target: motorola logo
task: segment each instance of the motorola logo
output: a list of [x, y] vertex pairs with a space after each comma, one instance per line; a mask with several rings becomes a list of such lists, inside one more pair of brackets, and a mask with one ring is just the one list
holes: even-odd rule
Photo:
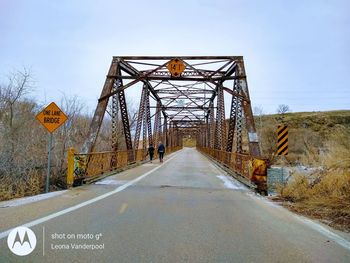
[[34, 232], [30, 229], [26, 227], [17, 227], [10, 232], [8, 236], [7, 241], [8, 246], [12, 253], [13, 253], [20, 256], [24, 256], [29, 254], [35, 249], [37, 241]]

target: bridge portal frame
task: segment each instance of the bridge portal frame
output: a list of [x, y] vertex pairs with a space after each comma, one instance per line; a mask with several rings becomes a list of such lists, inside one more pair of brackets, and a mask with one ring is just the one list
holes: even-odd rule
[[[196, 134], [198, 146], [231, 153], [244, 154], [242, 135], [246, 131], [248, 140], [248, 155], [255, 158], [261, 158], [261, 152], [256, 131], [248, 88], [247, 80], [243, 57], [239, 56], [114, 56], [111, 63], [85, 142], [81, 150], [82, 154], [88, 154], [94, 151], [95, 145], [104, 116], [110, 98], [112, 98], [112, 135], [111, 142], [112, 150], [117, 151], [119, 146], [116, 140], [116, 134], [119, 115], [122, 124], [126, 148], [130, 153], [128, 157], [131, 162], [135, 157], [132, 153], [139, 148], [139, 140], [142, 132], [142, 147], [145, 151], [148, 144], [156, 144], [161, 140], [170, 146], [175, 147], [181, 145], [183, 135], [190, 134]], [[133, 137], [130, 127], [125, 91], [138, 83], [142, 83], [142, 88], [135, 133]], [[166, 66], [174, 59], [179, 59], [185, 66], [185, 70], [174, 77]], [[230, 115], [227, 123], [225, 116], [225, 98], [224, 93], [231, 95]], [[150, 104], [150, 98], [155, 102], [155, 106]], [[155, 114], [151, 114], [151, 109], [155, 109]], [[242, 161], [237, 157], [237, 164]], [[154, 127], [152, 133], [152, 122]]]

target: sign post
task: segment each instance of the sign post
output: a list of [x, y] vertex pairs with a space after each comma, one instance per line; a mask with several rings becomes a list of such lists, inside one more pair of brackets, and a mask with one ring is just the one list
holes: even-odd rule
[[68, 118], [58, 106], [53, 102], [52, 102], [36, 116], [36, 119], [47, 129], [49, 133], [48, 154], [47, 176], [46, 180], [45, 191], [46, 193], [49, 192], [49, 185], [51, 169], [51, 153], [53, 141], [53, 132], [63, 124]]
[[48, 157], [47, 174], [45, 189], [45, 192], [48, 193], [49, 191], [49, 182], [51, 167], [51, 151], [52, 147], [53, 135], [52, 133], [49, 133], [49, 140], [48, 153]]

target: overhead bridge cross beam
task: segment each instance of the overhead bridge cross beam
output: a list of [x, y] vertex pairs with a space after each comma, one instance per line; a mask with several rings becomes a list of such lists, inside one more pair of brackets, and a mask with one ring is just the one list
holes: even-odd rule
[[[259, 145], [254, 122], [243, 60], [243, 56], [181, 56], [177, 57], [167, 56], [114, 56], [112, 60], [83, 148], [82, 153], [89, 154], [96, 149], [96, 142], [108, 104], [111, 108], [111, 144], [113, 152], [125, 149], [131, 153], [127, 156], [130, 163], [138, 159], [134, 152], [140, 148], [145, 152], [149, 144], [155, 145], [161, 141], [169, 147], [176, 147], [182, 145], [182, 136], [186, 136], [186, 133], [196, 134], [198, 147], [238, 154], [247, 154], [253, 158], [261, 156]], [[135, 117], [130, 114], [130, 108], [126, 99], [129, 95], [140, 101]], [[231, 95], [228, 121], [225, 114], [225, 92]], [[238, 166], [244, 164], [238, 157], [234, 157]], [[123, 135], [124, 141], [119, 137]]]
[[191, 89], [182, 90], [182, 93], [177, 90], [174, 90], [165, 89], [161, 90], [157, 90], [156, 93], [159, 94], [186, 94], [190, 95], [199, 94], [212, 94], [216, 91], [212, 90], [204, 90], [206, 89], [198, 90], [199, 89], [189, 90]]

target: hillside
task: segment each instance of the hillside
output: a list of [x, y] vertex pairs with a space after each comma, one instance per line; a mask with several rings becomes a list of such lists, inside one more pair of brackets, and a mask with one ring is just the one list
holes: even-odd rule
[[320, 156], [326, 154], [332, 146], [330, 144], [345, 145], [350, 137], [350, 110], [344, 110], [340, 111], [316, 112], [304, 112], [268, 115], [256, 116], [255, 118], [257, 129], [261, 139], [261, 144], [264, 155], [271, 158], [273, 163], [282, 161], [273, 157], [276, 150], [276, 127], [280, 124], [286, 124], [289, 128], [289, 155], [287, 158], [292, 164], [313, 165], [317, 165], [320, 161]]
[[[279, 196], [275, 199], [291, 210], [306, 216], [317, 219], [338, 229], [350, 231], [350, 111], [310, 112], [290, 113], [282, 115], [273, 115], [257, 116], [256, 119], [257, 128], [262, 140], [262, 145], [263, 153], [271, 158], [271, 164], [287, 166], [306, 166], [315, 168], [314, 172], [307, 174], [294, 172], [286, 185], [279, 186]], [[287, 124], [289, 128], [289, 153], [287, 157], [273, 156], [276, 149], [276, 126], [281, 123]]]
[[326, 132], [339, 125], [343, 126], [350, 129], [350, 110], [342, 110], [340, 111], [313, 112], [304, 112], [288, 113], [281, 115], [282, 114], [264, 115], [262, 117], [263, 120], [272, 120], [270, 119], [281, 120], [281, 119], [286, 123], [292, 128], [308, 128], [314, 131], [321, 132]]

